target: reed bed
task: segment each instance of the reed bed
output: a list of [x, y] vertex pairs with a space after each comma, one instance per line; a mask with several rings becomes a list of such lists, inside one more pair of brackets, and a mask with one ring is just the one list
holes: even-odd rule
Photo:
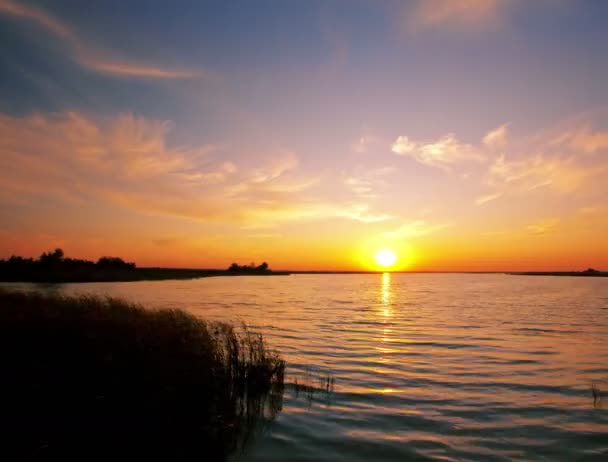
[[77, 297], [0, 290], [0, 361], [2, 374], [0, 382], [0, 426], [3, 460], [105, 460], [109, 458], [143, 460], [224, 460], [237, 449], [260, 422], [269, 421], [281, 408], [285, 363], [278, 355], [268, 349], [262, 337], [245, 329], [236, 329], [229, 324], [208, 322], [180, 310], [151, 310], [119, 299], [86, 295]]

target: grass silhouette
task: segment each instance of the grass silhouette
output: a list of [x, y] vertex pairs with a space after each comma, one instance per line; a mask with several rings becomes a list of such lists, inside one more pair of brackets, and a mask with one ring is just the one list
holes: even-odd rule
[[285, 363], [268, 350], [262, 336], [221, 323], [210, 323], [178, 310], [151, 310], [117, 299], [91, 296], [69, 297], [0, 290], [0, 360], [2, 375], [0, 382], [0, 426], [3, 460], [93, 460], [134, 458], [138, 460], [223, 460], [243, 443], [256, 424], [272, 419], [281, 406]]

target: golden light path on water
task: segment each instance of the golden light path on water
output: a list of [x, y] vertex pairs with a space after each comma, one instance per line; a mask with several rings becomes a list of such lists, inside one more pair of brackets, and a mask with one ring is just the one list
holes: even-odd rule
[[[286, 461], [348, 460], [357, 462], [407, 460], [514, 461], [549, 460], [553, 461], [602, 460], [608, 450], [608, 404], [594, 406], [591, 394], [592, 382], [604, 395], [608, 387], [608, 282], [600, 278], [562, 278], [511, 276], [492, 274], [416, 274], [388, 273], [361, 275], [301, 275], [285, 277], [220, 277], [186, 281], [167, 281], [108, 284], [68, 284], [52, 289], [68, 293], [92, 292], [123, 297], [152, 306], [181, 307], [203, 318], [246, 322], [286, 358], [288, 369], [281, 413], [252, 440], [241, 461]], [[311, 392], [297, 393], [295, 380], [312, 384]], [[42, 286], [27, 286], [36, 290], [52, 290]], [[328, 388], [327, 377], [334, 378]]]
[[[381, 342], [382, 343], [378, 350], [384, 355], [380, 359], [381, 364], [386, 364], [391, 361], [389, 356], [385, 356], [395, 351], [391, 349], [390, 344], [393, 340], [391, 337], [392, 330], [391, 325], [392, 310], [391, 301], [391, 273], [386, 272], [382, 274], [381, 299], [381, 313], [383, 321]], [[380, 390], [383, 393], [391, 393], [395, 390], [391, 388], [384, 388]]]

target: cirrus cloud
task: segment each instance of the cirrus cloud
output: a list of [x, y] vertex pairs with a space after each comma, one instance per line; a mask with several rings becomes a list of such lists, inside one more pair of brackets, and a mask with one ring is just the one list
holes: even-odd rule
[[574, 151], [579, 152], [583, 152], [587, 154], [593, 154], [601, 151], [608, 150], [608, 131], [602, 131], [594, 130], [588, 126], [584, 126], [568, 131], [559, 135], [552, 143], [554, 145], [561, 146], [566, 145]]
[[0, 113], [0, 201], [10, 205], [39, 203], [41, 198], [52, 198], [73, 204], [91, 204], [97, 202], [118, 206], [142, 213], [188, 219], [201, 222], [263, 227], [272, 226], [280, 222], [326, 218], [344, 219], [372, 223], [390, 219], [389, 215], [372, 211], [367, 203], [356, 201], [330, 201], [309, 192], [320, 178], [299, 173], [299, 160], [294, 152], [282, 151], [268, 155], [264, 164], [257, 160], [247, 164], [242, 155], [235, 155], [240, 161], [228, 158], [229, 153], [224, 147], [216, 145], [172, 146], [166, 141], [172, 126], [171, 122], [151, 120], [127, 114], [101, 119], [75, 112], [50, 115], [38, 114], [22, 118]]
[[484, 145], [490, 148], [503, 148], [507, 141], [507, 134], [508, 124], [504, 124], [491, 131], [484, 136], [482, 140]]
[[492, 193], [483, 195], [479, 197], [474, 202], [478, 205], [482, 205], [497, 199], [503, 196], [503, 192], [498, 192], [496, 193]]
[[418, 30], [449, 25], [457, 25], [486, 24], [494, 20], [503, 6], [505, 2], [500, 0], [416, 0], [413, 4], [406, 12], [408, 25], [411, 30]]
[[447, 223], [437, 224], [430, 224], [423, 220], [417, 220], [412, 222], [406, 223], [394, 230], [384, 234], [385, 237], [398, 238], [407, 238], [422, 237], [448, 228], [452, 225]]
[[202, 76], [208, 74], [200, 70], [177, 68], [171, 68], [157, 65], [153, 65], [115, 57], [87, 45], [83, 39], [77, 35], [69, 25], [53, 15], [41, 9], [19, 3], [13, 0], [0, 0], [0, 13], [24, 20], [35, 22], [63, 41], [74, 60], [84, 68], [100, 73], [122, 77], [131, 77], [157, 79], [188, 79]]

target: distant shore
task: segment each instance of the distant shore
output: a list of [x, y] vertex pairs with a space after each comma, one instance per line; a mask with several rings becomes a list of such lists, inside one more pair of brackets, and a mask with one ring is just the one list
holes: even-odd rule
[[608, 271], [598, 271], [594, 270], [592, 271], [586, 270], [588, 271], [563, 271], [541, 272], [511, 272], [506, 274], [512, 275], [535, 276], [563, 276], [586, 277], [608, 277]]
[[153, 280], [177, 280], [219, 276], [242, 276], [246, 275], [261, 276], [275, 276], [290, 275], [285, 271], [274, 271], [270, 269], [268, 263], [244, 265], [232, 263], [228, 269], [197, 269], [146, 267], [137, 267], [135, 263], [126, 261], [119, 257], [101, 256], [96, 262], [82, 259], [66, 258], [62, 249], [58, 248], [53, 251], [43, 253], [38, 259], [28, 258], [13, 255], [8, 260], [0, 259], [0, 282], [55, 283], [114, 282], [127, 282]]
[[60, 283], [127, 282], [165, 280], [182, 280], [222, 276], [286, 276], [291, 274], [285, 271], [235, 271], [216, 269], [191, 269], [169, 268], [150, 268], [142, 267], [127, 269], [98, 269], [72, 274], [62, 272], [11, 276], [10, 274], [0, 274], [0, 282]]

